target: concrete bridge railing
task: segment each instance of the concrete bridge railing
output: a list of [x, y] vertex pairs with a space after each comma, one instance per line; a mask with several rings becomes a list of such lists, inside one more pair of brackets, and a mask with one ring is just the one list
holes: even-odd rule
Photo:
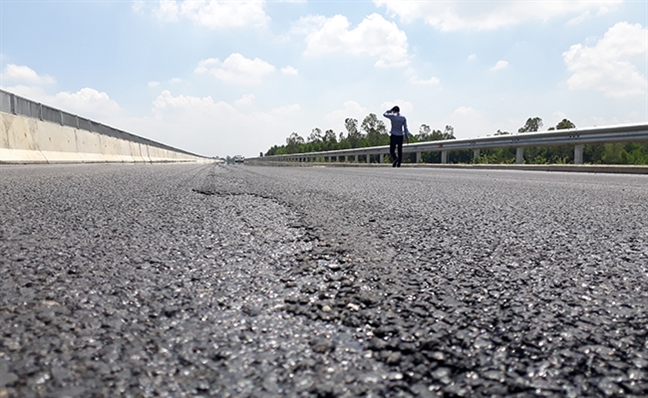
[[128, 133], [82, 117], [29, 100], [0, 89], [0, 163], [112, 162], [213, 162], [214, 160]]

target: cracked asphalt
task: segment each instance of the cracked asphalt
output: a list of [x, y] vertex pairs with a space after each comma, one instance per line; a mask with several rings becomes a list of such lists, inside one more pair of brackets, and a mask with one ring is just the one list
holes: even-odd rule
[[0, 397], [278, 397], [500, 397], [639, 397], [648, 395], [648, 180], [646, 176], [552, 173], [490, 170], [226, 166], [208, 165], [125, 165], [0, 166]]

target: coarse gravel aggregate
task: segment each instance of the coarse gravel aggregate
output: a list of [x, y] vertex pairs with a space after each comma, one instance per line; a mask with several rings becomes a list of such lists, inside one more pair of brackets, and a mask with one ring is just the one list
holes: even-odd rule
[[202, 165], [53, 165], [0, 166], [0, 397], [195, 397], [356, 397], [502, 397], [639, 397], [648, 395], [648, 177], [638, 176], [446, 169], [382, 168], [269, 167]]

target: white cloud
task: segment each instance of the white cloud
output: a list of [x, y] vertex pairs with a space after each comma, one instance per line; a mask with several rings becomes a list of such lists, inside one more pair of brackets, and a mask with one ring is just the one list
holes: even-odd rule
[[[175, 0], [160, 0], [158, 6], [154, 11], [154, 13], [159, 20], [167, 22], [175, 22], [179, 20], [180, 8], [178, 4]], [[138, 10], [142, 10], [143, 5], [141, 4], [137, 6]]]
[[474, 108], [465, 106], [461, 106], [454, 111], [452, 115], [454, 117], [477, 117], [481, 116], [481, 113], [475, 110]]
[[[185, 95], [174, 95], [165, 89], [153, 103], [152, 116], [138, 120], [133, 122], [133, 131], [141, 131], [156, 140], [180, 148], [197, 153], [210, 156], [217, 155], [222, 156], [240, 154], [247, 156], [257, 156], [260, 151], [265, 151], [273, 145], [284, 142], [288, 132], [293, 128], [294, 119], [302, 109], [296, 104], [281, 106], [266, 112], [246, 111], [223, 101], [215, 101], [211, 96], [203, 97], [196, 97]], [[253, 96], [244, 96], [234, 104], [253, 100]]]
[[243, 95], [239, 100], [234, 101], [234, 105], [238, 107], [247, 107], [253, 105], [255, 99], [255, 95], [251, 94], [247, 95]]
[[234, 53], [222, 62], [218, 59], [212, 58], [201, 61], [195, 71], [197, 73], [208, 73], [214, 76], [223, 82], [235, 84], [259, 84], [265, 76], [274, 72], [276, 67], [258, 58], [253, 59], [249, 59], [238, 53]]
[[[567, 116], [564, 112], [560, 111], [556, 111], [552, 113], [552, 119], [556, 122], [551, 125], [555, 125], [557, 124], [564, 119], [568, 118], [567, 117]], [[550, 127], [549, 125], [547, 128]]]
[[344, 107], [345, 108], [336, 110], [328, 114], [324, 117], [327, 122], [333, 123], [340, 128], [340, 131], [342, 131], [344, 124], [344, 120], [347, 118], [354, 118], [361, 122], [362, 120], [370, 111], [366, 108], [360, 105], [358, 102], [349, 100], [343, 103]]
[[286, 75], [298, 75], [298, 73], [299, 73], [297, 69], [291, 66], [287, 66], [283, 68], [281, 68], [281, 72]]
[[98, 91], [91, 88], [84, 88], [75, 93], [65, 92], [61, 92], [55, 95], [53, 102], [54, 106], [68, 112], [72, 113], [104, 123], [123, 111], [115, 101], [111, 99], [107, 93]]
[[507, 68], [509, 64], [508, 62], [504, 60], [499, 60], [494, 66], [489, 69], [492, 71], [497, 71], [502, 70]]
[[148, 83], [148, 87], [153, 88], [160, 86], [160, 82], [155, 81], [151, 81], [149, 82]]
[[294, 116], [298, 115], [301, 111], [301, 106], [298, 104], [292, 104], [288, 105], [272, 109], [271, 112], [273, 115], [285, 117], [286, 116]]
[[449, 118], [445, 119], [441, 125], [449, 125], [454, 127], [455, 135], [458, 138], [466, 138], [482, 136], [489, 131], [495, 131], [502, 126], [494, 125], [488, 116], [490, 116], [488, 113], [474, 108], [470, 106], [460, 106], [453, 111]]
[[414, 1], [408, 2], [389, 0], [373, 0], [377, 6], [384, 6], [390, 15], [397, 16], [404, 22], [410, 22], [421, 18], [428, 24], [442, 31], [473, 30], [490, 30], [523, 24], [529, 21], [538, 21], [543, 22], [551, 19], [591, 12], [603, 13], [599, 10], [608, 10], [607, 6], [613, 6], [622, 2], [622, 0], [603, 0], [599, 1], [577, 0], [531, 1], [526, 0], [490, 1], [464, 1], [460, 0], [450, 1]]
[[473, 54], [469, 55], [467, 59], [469, 62], [473, 62], [477, 60], [477, 56], [476, 54]]
[[436, 85], [440, 83], [440, 81], [437, 77], [433, 77], [429, 79], [424, 80], [419, 78], [416, 76], [412, 76], [408, 81], [413, 84], [418, 85]]
[[592, 16], [590, 12], [586, 11], [576, 17], [573, 18], [567, 22], [567, 25], [576, 25], [581, 23], [586, 20], [590, 19]]
[[602, 6], [596, 11], [595, 15], [592, 15], [592, 12], [589, 10], [584, 11], [584, 12], [568, 21], [566, 25], [577, 25], [596, 16], [596, 17], [604, 15], [609, 13], [610, 9], [604, 6]]
[[133, 2], [132, 9], [133, 11], [138, 12], [142, 11], [144, 9], [145, 5], [144, 1], [142, 0], [136, 0]]
[[4, 69], [4, 71], [0, 74], [0, 78], [3, 83], [7, 82], [15, 84], [41, 85], [52, 84], [56, 81], [51, 77], [47, 75], [39, 75], [32, 69], [26, 66], [21, 66], [13, 64], [7, 64]]
[[[160, 0], [152, 12], [160, 21], [175, 22], [185, 18], [199, 25], [214, 29], [222, 29], [251, 26], [256, 27], [265, 27], [270, 19], [264, 12], [265, 1], [229, 1], [207, 0], [186, 0], [182, 1], [170, 0]], [[144, 7], [144, 2], [136, 1], [133, 6], [134, 11], [141, 11]]]
[[175, 97], [174, 98], [170, 91], [164, 90], [156, 99], [153, 103], [155, 111], [186, 108], [190, 108], [200, 112], [202, 110], [207, 108], [220, 107], [224, 109], [230, 109], [235, 112], [235, 109], [223, 102], [215, 103], [210, 95], [202, 98], [182, 95]]
[[563, 53], [563, 57], [569, 71], [574, 74], [567, 81], [570, 90], [593, 90], [603, 92], [605, 96], [615, 98], [645, 95], [648, 85], [646, 78], [638, 69], [636, 63], [644, 62], [648, 48], [648, 30], [638, 24], [632, 25], [625, 22], [619, 22], [607, 31], [605, 35], [592, 48], [581, 44], [574, 45], [567, 51]]
[[378, 67], [389, 67], [404, 66], [409, 64], [407, 36], [403, 31], [399, 30], [396, 24], [386, 20], [380, 15], [375, 13], [365, 18], [356, 28], [350, 30], [350, 23], [345, 16], [339, 15], [329, 18], [321, 16], [310, 16], [301, 19], [293, 29], [293, 33], [305, 34], [305, 42], [307, 47], [304, 54], [308, 56], [321, 56], [336, 53], [344, 53], [356, 56], [368, 56], [379, 59], [374, 65]]

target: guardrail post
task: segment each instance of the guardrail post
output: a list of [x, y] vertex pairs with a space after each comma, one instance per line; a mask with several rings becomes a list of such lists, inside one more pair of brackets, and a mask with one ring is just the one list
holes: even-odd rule
[[473, 157], [474, 163], [479, 163], [480, 155], [480, 149], [474, 149], [474, 155]]
[[43, 121], [43, 108], [42, 103], [37, 104], [39, 105], [39, 120]]
[[10, 109], [12, 114], [16, 115], [17, 113], [15, 101], [15, 96], [14, 94], [10, 94]]
[[441, 163], [443, 164], [447, 164], [448, 162], [448, 151], [442, 151], [441, 154]]
[[519, 146], [516, 150], [516, 164], [523, 164], [524, 160], [524, 148], [520, 147]]
[[421, 163], [421, 152], [416, 152], [416, 163]]
[[582, 144], [577, 144], [579, 145], [575, 145], [574, 154], [574, 164], [583, 164], [583, 153], [584, 145]]

